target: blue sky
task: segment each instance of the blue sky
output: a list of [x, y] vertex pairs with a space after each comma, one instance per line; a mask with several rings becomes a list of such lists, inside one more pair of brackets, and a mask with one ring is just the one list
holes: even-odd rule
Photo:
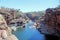
[[3, 7], [1, 6], [5, 7], [18, 9], [21, 9], [22, 12], [27, 12], [36, 11], [40, 11], [44, 10], [48, 8], [52, 8], [57, 7], [59, 3], [58, 0], [0, 0], [0, 7]]

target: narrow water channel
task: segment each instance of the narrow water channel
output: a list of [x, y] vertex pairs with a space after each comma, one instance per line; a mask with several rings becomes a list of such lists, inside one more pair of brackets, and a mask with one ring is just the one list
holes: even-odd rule
[[37, 29], [31, 28], [30, 28], [33, 24], [33, 22], [29, 22], [26, 26], [25, 29], [14, 32], [14, 33], [17, 37], [19, 40], [45, 40], [45, 36], [38, 31]]

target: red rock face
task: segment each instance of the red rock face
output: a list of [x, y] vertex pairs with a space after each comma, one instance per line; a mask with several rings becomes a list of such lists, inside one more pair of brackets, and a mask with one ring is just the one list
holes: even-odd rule
[[[48, 9], [46, 10], [45, 19], [48, 23], [50, 23], [50, 24], [53, 23], [53, 22], [60, 23], [60, 11], [57, 11], [57, 8], [56, 11], [54, 11], [52, 9]], [[51, 11], [50, 11], [51, 10]]]
[[60, 15], [58, 15], [57, 18], [57, 22], [60, 23]]
[[[53, 31], [57, 31], [57, 35], [58, 33], [60, 36], [59, 32], [60, 34], [60, 10], [59, 12], [56, 8], [56, 11], [53, 11], [53, 9], [48, 9], [47, 11], [46, 9], [45, 20], [47, 26], [43, 26], [46, 27], [46, 31], [48, 32], [51, 33]], [[47, 32], [44, 33], [45, 35], [46, 33]], [[50, 10], [51, 10], [51, 11], [50, 12]], [[43, 25], [44, 25], [44, 24], [43, 23]], [[42, 29], [43, 29], [43, 28], [42, 27]], [[48, 30], [49, 31], [47, 31], [47, 30]]]

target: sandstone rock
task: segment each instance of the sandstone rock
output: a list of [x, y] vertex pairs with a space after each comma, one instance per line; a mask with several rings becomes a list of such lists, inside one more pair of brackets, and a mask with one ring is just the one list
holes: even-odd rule
[[8, 36], [9, 37], [5, 40], [19, 40], [14, 36], [16, 35], [12, 35]]
[[0, 13], [0, 40], [18, 40], [15, 35], [14, 36], [11, 32], [11, 29], [7, 26], [6, 22], [2, 15]]

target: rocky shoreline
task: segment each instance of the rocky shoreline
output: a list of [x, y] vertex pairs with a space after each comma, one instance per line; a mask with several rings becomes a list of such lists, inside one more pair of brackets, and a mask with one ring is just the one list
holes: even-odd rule
[[0, 40], [18, 40], [18, 38], [14, 35], [12, 34], [11, 30], [7, 25], [5, 20], [3, 16], [0, 14]]

